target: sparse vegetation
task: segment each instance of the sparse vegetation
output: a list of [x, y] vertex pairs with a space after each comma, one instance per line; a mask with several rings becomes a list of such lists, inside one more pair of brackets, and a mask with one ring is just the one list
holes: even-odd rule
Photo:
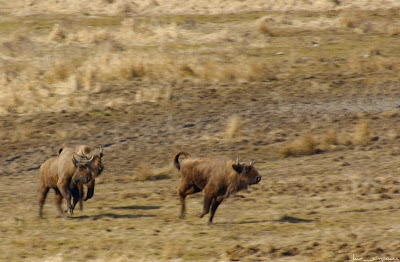
[[[346, 1], [336, 0], [293, 1], [253, 0], [180, 1], [176, 0], [138, 1], [106, 0], [87, 1], [0, 0], [0, 163], [0, 260], [11, 261], [347, 261], [354, 255], [369, 259], [377, 257], [399, 257], [400, 238], [397, 233], [400, 184], [396, 162], [400, 154], [398, 143], [400, 136], [398, 100], [400, 67], [398, 41], [400, 29], [400, 3], [396, 0], [375, 1], [363, 0]], [[197, 156], [224, 155], [249, 163], [251, 159], [263, 178], [259, 184], [228, 199], [220, 208], [213, 227], [206, 226], [207, 221], [196, 216], [201, 211], [202, 193], [188, 197], [188, 217], [183, 221], [178, 219], [179, 203], [176, 191], [180, 181], [179, 173], [171, 166], [172, 154], [185, 149]], [[85, 203], [85, 210], [66, 220], [58, 218], [53, 202], [44, 206], [46, 215], [43, 221], [36, 219], [38, 208], [38, 170], [41, 163], [56, 154], [58, 145], [104, 144], [104, 174], [97, 180], [95, 196]], [[55, 193], [50, 192], [49, 203]]]
[[281, 154], [285, 157], [292, 156], [307, 155], [311, 155], [317, 152], [316, 143], [315, 139], [310, 135], [305, 135], [295, 140], [290, 144], [283, 148], [282, 147]]
[[241, 123], [239, 116], [235, 114], [235, 115], [230, 116], [228, 120], [225, 132], [225, 138], [231, 139], [238, 135], [240, 128]]

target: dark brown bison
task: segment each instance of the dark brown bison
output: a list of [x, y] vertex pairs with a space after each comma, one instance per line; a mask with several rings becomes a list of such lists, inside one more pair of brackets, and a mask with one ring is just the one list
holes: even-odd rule
[[85, 156], [88, 158], [93, 158], [92, 162], [91, 167], [93, 178], [86, 184], [87, 190], [86, 196], [82, 196], [84, 195], [83, 183], [78, 183], [77, 187], [78, 187], [80, 198], [79, 205], [80, 203], [80, 210], [84, 209], [83, 208], [82, 200], [86, 201], [91, 198], [94, 194], [95, 182], [95, 178], [101, 175], [101, 174], [104, 169], [104, 165], [102, 164], [103, 150], [101, 146], [98, 148], [93, 148], [86, 145], [80, 145], [76, 147], [72, 147], [62, 146], [58, 151], [58, 155], [65, 154], [72, 156], [76, 154], [83, 156]]
[[[211, 206], [211, 212], [209, 224], [211, 224], [216, 211], [221, 202], [235, 192], [245, 189], [250, 185], [260, 183], [261, 177], [252, 164], [240, 164], [238, 160], [234, 161], [225, 157], [198, 158], [192, 157], [187, 152], [179, 152], [174, 157], [173, 162], [175, 166], [181, 173], [181, 183], [177, 190], [181, 205], [181, 213], [180, 217], [183, 218], [185, 214], [185, 197], [204, 190], [204, 206], [201, 218], [208, 213]], [[184, 155], [186, 158], [179, 163], [179, 159], [180, 155]]]
[[[61, 154], [58, 156], [52, 157], [43, 163], [40, 168], [40, 184], [39, 217], [42, 218], [42, 209], [47, 195], [50, 188], [54, 188], [56, 195], [56, 201], [57, 209], [62, 217], [64, 214], [61, 208], [62, 199], [65, 198], [67, 202], [67, 208], [69, 215], [73, 215], [73, 210], [80, 197], [77, 185], [80, 183], [86, 184], [92, 180], [92, 174], [91, 167], [94, 158], [89, 159], [82, 159], [78, 158], [73, 154]], [[73, 197], [73, 202], [70, 201]]]

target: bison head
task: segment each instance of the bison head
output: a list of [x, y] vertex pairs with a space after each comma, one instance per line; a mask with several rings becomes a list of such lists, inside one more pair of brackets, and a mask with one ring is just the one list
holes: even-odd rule
[[87, 159], [83, 160], [81, 159], [77, 159], [74, 155], [73, 157], [73, 162], [76, 168], [73, 177], [73, 182], [75, 183], [79, 182], [84, 183], [88, 183], [92, 178], [92, 172], [91, 168], [93, 161], [94, 157], [88, 160]]
[[241, 180], [245, 181], [248, 185], [258, 184], [261, 180], [261, 177], [258, 172], [253, 165], [253, 163], [251, 160], [249, 165], [245, 164], [240, 164], [238, 158], [236, 158], [236, 160], [235, 164], [232, 165], [233, 169], [241, 176]]
[[[102, 147], [99, 148], [95, 150], [91, 152], [93, 152], [93, 153], [91, 157], [93, 158], [91, 166], [91, 169], [93, 173], [93, 176], [96, 177], [100, 175], [104, 169], [104, 165], [102, 163], [103, 151]], [[88, 158], [90, 157], [88, 156], [87, 156]]]

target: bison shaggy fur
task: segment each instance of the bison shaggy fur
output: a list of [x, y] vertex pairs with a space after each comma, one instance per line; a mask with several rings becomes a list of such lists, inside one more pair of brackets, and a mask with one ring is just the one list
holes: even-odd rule
[[[77, 185], [81, 183], [86, 184], [92, 180], [92, 173], [91, 166], [94, 159], [77, 159], [75, 154], [67, 149], [64, 153], [56, 157], [52, 157], [43, 163], [40, 168], [40, 186], [39, 190], [40, 194], [39, 205], [39, 217], [42, 218], [42, 210], [45, 200], [50, 188], [54, 188], [56, 195], [56, 206], [61, 216], [64, 216], [61, 206], [62, 199], [65, 198], [67, 202], [68, 213], [73, 216], [73, 210], [80, 197]], [[73, 202], [70, 201], [73, 197]]]
[[[181, 182], [178, 188], [178, 194], [181, 205], [181, 212], [180, 217], [183, 218], [185, 214], [185, 200], [186, 196], [192, 194], [204, 191], [204, 204], [203, 211], [200, 216], [201, 218], [205, 215], [209, 213], [211, 206], [211, 214], [209, 220], [209, 224], [211, 224], [216, 211], [221, 202], [232, 194], [241, 190], [245, 189], [250, 185], [260, 183], [261, 177], [251, 162], [250, 164], [240, 164], [238, 159], [234, 160], [222, 156], [218, 157], [199, 158], [190, 156], [187, 152], [179, 152], [174, 157], [173, 162], [175, 166], [181, 173]], [[179, 156], [184, 155], [185, 159], [179, 162]]]
[[93, 175], [92, 179], [86, 184], [87, 190], [86, 196], [84, 196], [84, 192], [83, 183], [78, 183], [77, 185], [79, 192], [80, 198], [79, 202], [81, 211], [83, 209], [83, 205], [82, 200], [86, 201], [93, 197], [94, 193], [95, 183], [95, 178], [101, 175], [104, 169], [104, 165], [102, 163], [103, 151], [102, 147], [95, 148], [85, 145], [81, 145], [74, 147], [70, 147], [63, 145], [65, 146], [60, 147], [58, 151], [58, 155], [69, 155], [71, 158], [75, 154], [82, 155], [80, 156], [85, 156], [89, 159], [93, 157], [91, 164], [92, 175]]

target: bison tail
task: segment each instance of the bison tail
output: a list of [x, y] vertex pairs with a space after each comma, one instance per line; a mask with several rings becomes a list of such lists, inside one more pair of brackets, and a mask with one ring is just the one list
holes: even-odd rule
[[186, 152], [182, 151], [178, 153], [174, 156], [174, 165], [179, 171], [180, 169], [179, 156], [182, 155], [183, 155], [187, 158], [191, 156]]

